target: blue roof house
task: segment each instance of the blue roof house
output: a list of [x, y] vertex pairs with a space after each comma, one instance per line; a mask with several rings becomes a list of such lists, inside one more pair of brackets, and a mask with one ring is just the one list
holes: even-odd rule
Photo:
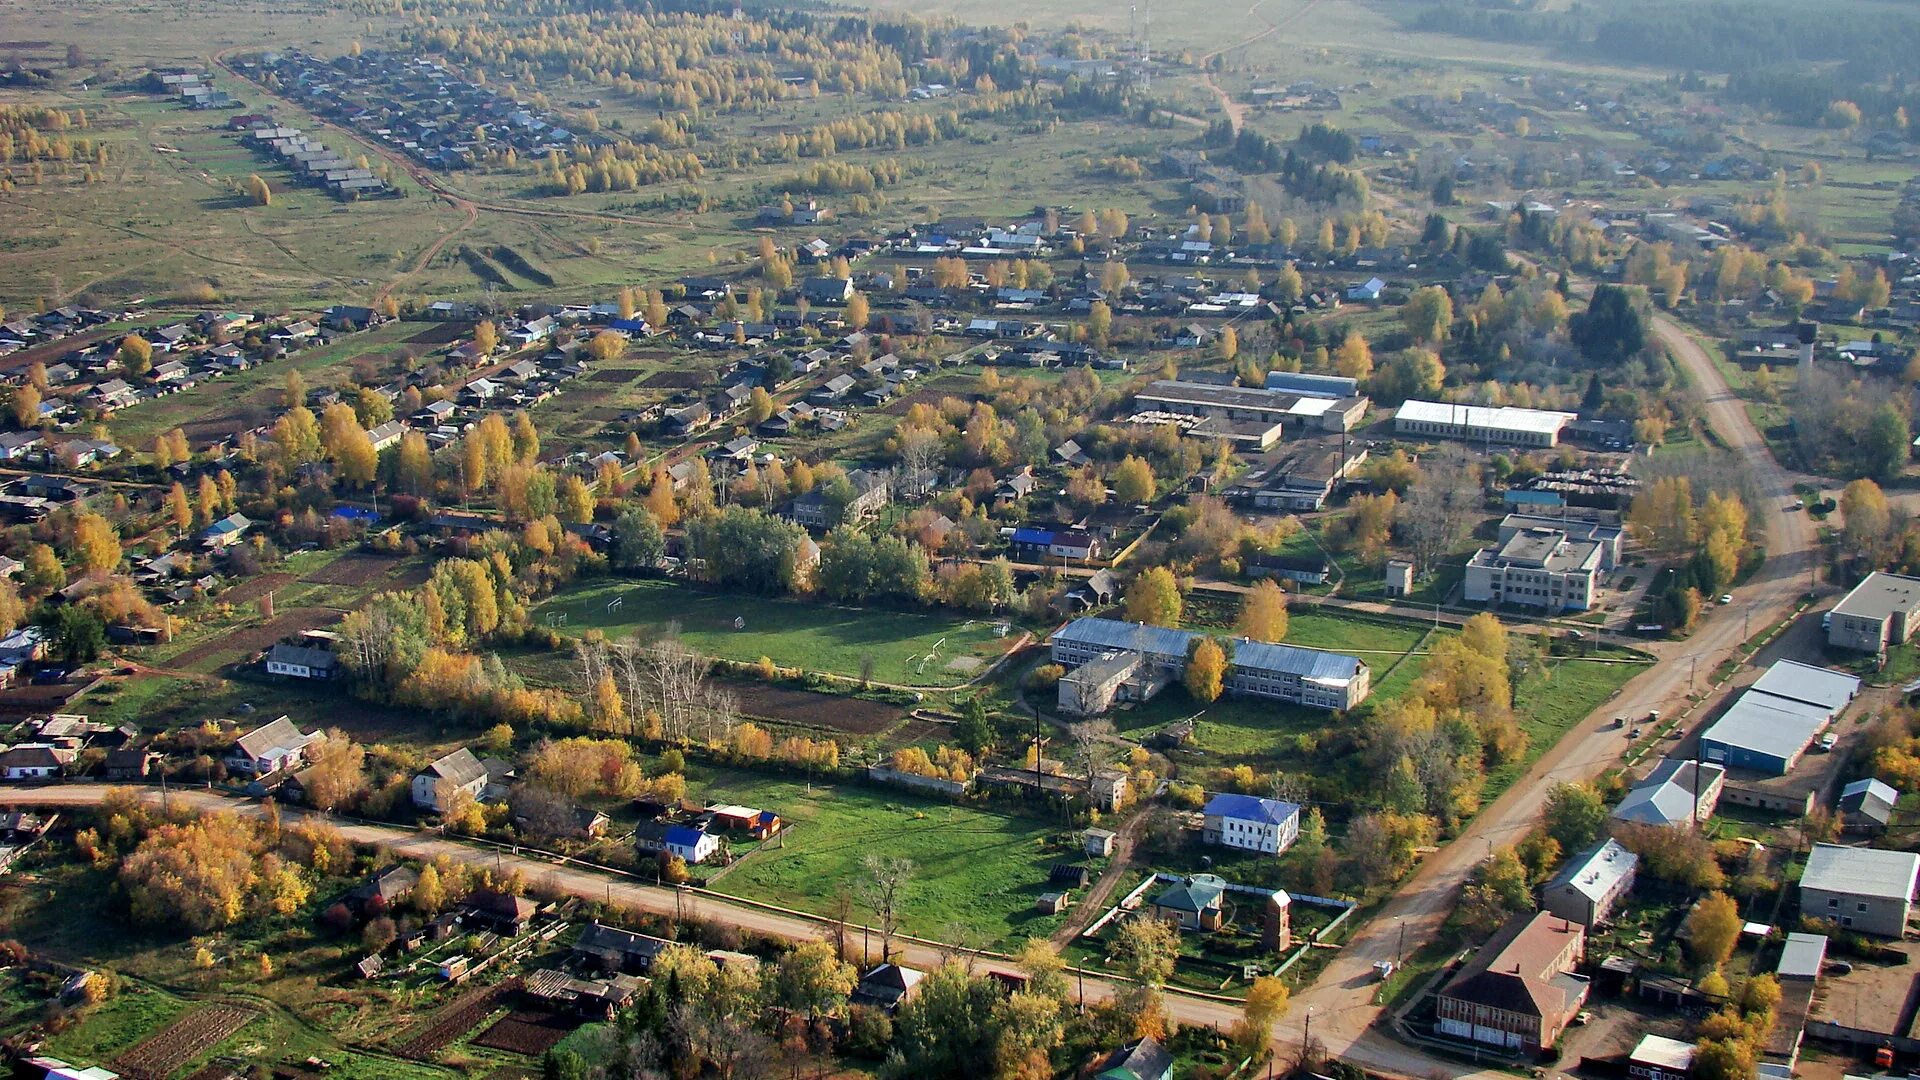
[[1298, 837], [1301, 807], [1294, 803], [1240, 794], [1214, 794], [1203, 809], [1203, 840], [1207, 843], [1276, 855], [1284, 853]]

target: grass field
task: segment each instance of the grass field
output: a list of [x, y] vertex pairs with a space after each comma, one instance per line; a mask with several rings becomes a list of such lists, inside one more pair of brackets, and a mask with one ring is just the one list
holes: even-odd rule
[[[748, 663], [767, 655], [778, 665], [856, 678], [869, 658], [875, 682], [943, 687], [969, 681], [1016, 639], [1017, 633], [998, 637], [995, 622], [948, 615], [851, 608], [700, 590], [658, 580], [600, 582], [561, 594], [538, 608], [534, 618], [545, 623], [554, 613], [565, 613], [563, 632], [574, 635], [596, 628], [615, 638], [636, 634], [659, 634], [675, 623], [685, 644], [707, 655]], [[606, 605], [617, 597], [625, 601], [610, 614]], [[744, 620], [744, 629], [734, 629], [735, 619]]]
[[695, 768], [688, 775], [704, 799], [772, 808], [795, 827], [783, 843], [769, 844], [724, 876], [714, 887], [720, 892], [821, 913], [829, 911], [837, 889], [854, 887], [865, 878], [861, 863], [869, 855], [910, 858], [917, 867], [906, 904], [905, 932], [952, 941], [948, 927], [960, 927], [991, 947], [1007, 947], [1028, 936], [1044, 936], [1058, 926], [1059, 916], [1038, 916], [1032, 905], [1046, 887], [1047, 869], [1056, 861], [1073, 861], [1079, 853], [1050, 847], [1045, 841], [1054, 830], [1034, 819], [1011, 817], [919, 798], [903, 792], [786, 781], [757, 774]]

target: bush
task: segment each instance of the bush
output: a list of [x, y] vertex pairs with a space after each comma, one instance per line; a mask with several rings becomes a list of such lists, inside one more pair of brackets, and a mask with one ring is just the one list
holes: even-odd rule
[[1048, 663], [1037, 667], [1026, 677], [1026, 685], [1029, 690], [1041, 691], [1054, 689], [1066, 672], [1064, 667], [1058, 664]]

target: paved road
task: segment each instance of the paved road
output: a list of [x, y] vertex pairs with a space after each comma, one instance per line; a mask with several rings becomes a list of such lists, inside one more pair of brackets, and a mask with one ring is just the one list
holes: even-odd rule
[[1626, 744], [1622, 732], [1609, 726], [1614, 715], [1642, 716], [1655, 707], [1670, 714], [1683, 704], [1696, 657], [1700, 671], [1711, 671], [1744, 642], [1745, 619], [1735, 614], [1751, 609], [1753, 632], [1787, 616], [1808, 587], [1815, 538], [1805, 515], [1784, 511], [1792, 497], [1790, 482], [1710, 358], [1679, 324], [1660, 316], [1655, 331], [1689, 373], [1702, 394], [1708, 422], [1731, 450], [1751, 462], [1765, 504], [1750, 511], [1765, 530], [1768, 560], [1750, 581], [1735, 590], [1735, 604], [1715, 612], [1687, 641], [1650, 646], [1662, 660], [1625, 686], [1619, 696], [1582, 721], [1469, 826], [1460, 837], [1432, 857], [1336, 957], [1312, 987], [1294, 997], [1294, 1006], [1277, 1027], [1276, 1040], [1297, 1046], [1309, 1008], [1314, 1019], [1313, 1032], [1329, 1051], [1369, 1067], [1417, 1076], [1463, 1071], [1457, 1066], [1443, 1065], [1371, 1028], [1382, 1011], [1373, 1004], [1372, 964], [1398, 956], [1403, 925], [1408, 954], [1435, 934], [1453, 909], [1458, 890], [1492, 848], [1516, 842], [1541, 818], [1548, 789], [1555, 783], [1590, 778], [1617, 761]]

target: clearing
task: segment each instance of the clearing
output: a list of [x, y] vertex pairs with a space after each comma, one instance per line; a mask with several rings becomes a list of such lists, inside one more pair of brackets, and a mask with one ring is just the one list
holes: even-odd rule
[[829, 914], [838, 889], [855, 889], [866, 876], [861, 864], [868, 855], [909, 858], [916, 868], [907, 896], [903, 932], [955, 941], [955, 928], [985, 947], [1006, 948], [1029, 936], [1047, 937], [1063, 917], [1038, 915], [1033, 903], [1048, 887], [1047, 871], [1054, 862], [1078, 860], [1078, 849], [1065, 850], [1048, 843], [1055, 830], [1043, 822], [918, 798], [906, 792], [784, 780], [746, 772], [690, 768], [689, 779], [705, 800], [737, 802], [774, 810], [793, 826], [783, 838], [762, 846], [715, 882], [714, 891], [820, 913]]
[[866, 609], [702, 590], [665, 581], [601, 581], [559, 594], [536, 610], [535, 619], [551, 624], [557, 614], [565, 617], [558, 627], [570, 636], [599, 628], [611, 638], [664, 633], [672, 623], [687, 646], [709, 656], [750, 663], [765, 655], [779, 665], [858, 679], [870, 661], [872, 680], [895, 685], [950, 687], [965, 683], [1018, 639], [1016, 633], [999, 634], [997, 621], [945, 614]]

